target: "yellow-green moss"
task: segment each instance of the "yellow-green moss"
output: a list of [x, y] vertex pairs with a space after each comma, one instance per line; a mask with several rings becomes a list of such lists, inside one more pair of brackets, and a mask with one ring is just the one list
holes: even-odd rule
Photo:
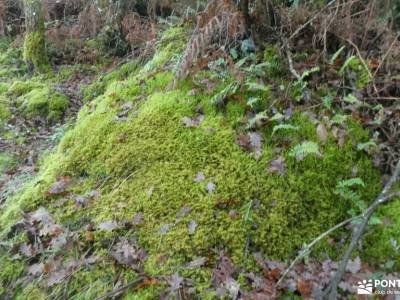
[[19, 98], [18, 101], [23, 112], [28, 118], [40, 117], [44, 117], [49, 121], [56, 121], [61, 118], [68, 107], [69, 103], [68, 97], [59, 93], [55, 91], [50, 87], [46, 86], [34, 88]]
[[35, 70], [39, 72], [45, 72], [50, 70], [47, 53], [46, 52], [45, 38], [44, 29], [43, 31], [39, 31], [28, 33], [25, 38], [24, 49], [23, 56], [24, 60], [30, 63], [34, 66]]
[[0, 94], [2, 94], [8, 91], [8, 90], [10, 86], [10, 85], [4, 82], [0, 82]]
[[10, 118], [11, 114], [9, 108], [10, 105], [9, 102], [8, 98], [4, 97], [5, 96], [0, 96], [0, 126], [1, 126]]
[[[369, 140], [368, 133], [356, 122], [348, 121], [348, 138], [341, 148], [330, 134], [326, 144], [321, 144], [316, 133], [316, 126], [306, 114], [297, 111], [289, 122], [300, 129], [293, 132], [278, 132], [272, 137], [273, 123], [262, 130], [263, 142], [262, 156], [257, 161], [234, 142], [237, 136], [235, 125], [243, 112], [243, 106], [232, 102], [224, 113], [218, 112], [210, 102], [210, 96], [199, 92], [189, 98], [188, 93], [193, 87], [189, 80], [181, 83], [176, 90], [167, 90], [174, 76], [171, 72], [161, 71], [161, 67], [182, 50], [181, 45], [176, 46], [176, 35], [167, 35], [154, 58], [139, 70], [112, 74], [99, 89], [94, 99], [83, 107], [73, 128], [63, 138], [56, 152], [46, 159], [37, 178], [27, 186], [24, 192], [12, 201], [8, 201], [0, 217], [0, 225], [4, 233], [23, 211], [29, 211], [44, 205], [54, 214], [57, 221], [72, 230], [78, 230], [87, 224], [113, 220], [131, 220], [136, 213], [143, 212], [144, 222], [133, 231], [121, 230], [125, 236], [137, 235], [139, 243], [149, 254], [144, 267], [149, 275], [170, 274], [178, 271], [194, 280], [196, 291], [211, 300], [214, 296], [205, 292], [210, 285], [212, 269], [186, 270], [182, 267], [197, 256], [206, 256], [213, 264], [213, 250], [225, 248], [238, 266], [254, 267], [254, 259], [245, 257], [244, 250], [249, 240], [252, 251], [260, 251], [270, 258], [286, 260], [295, 255], [301, 246], [325, 230], [346, 218], [352, 203], [338, 198], [334, 191], [338, 181], [350, 178], [355, 168], [367, 187], [361, 193], [366, 202], [372, 200], [380, 190], [379, 174], [366, 154], [356, 150], [356, 144]], [[50, 204], [58, 199], [46, 197], [46, 193], [58, 176], [69, 175], [76, 183], [71, 189], [72, 194], [83, 195], [92, 190], [98, 190], [102, 197], [87, 208], [77, 209], [72, 200], [57, 208]], [[71, 295], [78, 291], [77, 299], [93, 298], [111, 288], [111, 278], [97, 265], [95, 270], [85, 270], [73, 275]], [[310, 156], [299, 162], [289, 155], [291, 148], [305, 141], [312, 141], [319, 145], [322, 157]], [[95, 253], [103, 255], [112, 240], [122, 233], [95, 231], [93, 247]], [[270, 161], [278, 156], [276, 150], [279, 146], [286, 161], [286, 177], [267, 172]], [[126, 294], [125, 299], [156, 299], [161, 288], [153, 286], [144, 290]], [[182, 123], [182, 117], [194, 117], [199, 104], [205, 113], [205, 119], [198, 128], [186, 128]], [[177, 214], [185, 205], [192, 210], [184, 217], [177, 219]], [[188, 224], [193, 220], [198, 224], [194, 234], [188, 234]], [[198, 172], [204, 172], [205, 180], [199, 183], [193, 182]], [[215, 184], [215, 191], [209, 192], [206, 187], [209, 182]], [[84, 290], [92, 280], [96, 290]], [[320, 249], [333, 250], [327, 243], [322, 243]], [[159, 231], [166, 225], [171, 225], [166, 234]], [[126, 276], [135, 276], [131, 271]]]
[[17, 97], [28, 93], [34, 89], [44, 87], [44, 84], [41, 83], [33, 80], [30, 80], [26, 81], [15, 81], [10, 87], [8, 93], [8, 95]]

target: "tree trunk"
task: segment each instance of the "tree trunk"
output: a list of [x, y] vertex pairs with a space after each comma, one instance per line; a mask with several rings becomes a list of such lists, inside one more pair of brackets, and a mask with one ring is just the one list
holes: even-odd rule
[[249, 7], [249, 0], [240, 0], [239, 7], [239, 8], [242, 12], [245, 18], [247, 28], [250, 28], [251, 24], [250, 18]]
[[0, 0], [0, 37], [6, 36], [5, 35], [5, 11], [6, 9], [5, 2], [4, 0]]
[[28, 70], [31, 72], [35, 71], [38, 72], [44, 72], [49, 69], [48, 57], [46, 52], [45, 35], [44, 14], [41, 0], [24, 0], [24, 7], [25, 21], [26, 31], [24, 47], [24, 59], [28, 66]]

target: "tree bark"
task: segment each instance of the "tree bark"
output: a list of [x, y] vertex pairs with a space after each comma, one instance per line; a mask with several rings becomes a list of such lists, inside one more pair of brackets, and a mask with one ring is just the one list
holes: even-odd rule
[[249, 0], [240, 0], [239, 7], [239, 8], [242, 12], [244, 16], [246, 23], [247, 28], [250, 28], [251, 24], [250, 18], [249, 7]]
[[31, 72], [35, 71], [38, 72], [45, 72], [49, 67], [48, 59], [46, 51], [45, 36], [44, 14], [41, 0], [24, 0], [24, 8], [25, 20], [26, 32], [24, 46], [24, 59], [28, 66], [28, 70]]
[[6, 7], [5, 2], [4, 0], [0, 0], [0, 37], [6, 36], [5, 35], [6, 32], [5, 27], [5, 13]]

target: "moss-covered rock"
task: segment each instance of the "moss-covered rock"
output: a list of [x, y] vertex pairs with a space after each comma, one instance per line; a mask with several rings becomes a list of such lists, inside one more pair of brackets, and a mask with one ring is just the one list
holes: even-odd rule
[[55, 91], [49, 87], [44, 87], [42, 88], [36, 88], [32, 90], [24, 95], [20, 97], [21, 107], [25, 115], [29, 118], [39, 117], [43, 117], [50, 121], [56, 121], [61, 118], [68, 107], [69, 103], [68, 97], [59, 93]]

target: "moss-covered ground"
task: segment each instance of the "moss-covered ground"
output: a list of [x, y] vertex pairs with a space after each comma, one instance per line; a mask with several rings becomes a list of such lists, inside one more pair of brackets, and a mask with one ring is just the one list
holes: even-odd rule
[[[85, 103], [74, 125], [65, 135], [56, 149], [42, 159], [38, 175], [17, 195], [7, 200], [1, 207], [0, 220], [1, 235], [10, 244], [25, 240], [24, 235], [6, 236], [12, 226], [24, 213], [46, 206], [57, 222], [80, 236], [78, 248], [93, 253], [102, 259], [95, 265], [79, 269], [61, 284], [46, 288], [39, 277], [26, 286], [14, 283], [26, 274], [29, 261], [13, 257], [6, 249], [0, 251], [0, 293], [10, 294], [9, 286], [17, 286], [12, 293], [16, 299], [57, 299], [62, 296], [71, 299], [94, 299], [113, 289], [116, 278], [125, 284], [138, 276], [133, 270], [114, 264], [108, 255], [108, 250], [119, 236], [135, 237], [148, 254], [143, 271], [152, 276], [178, 273], [193, 280], [196, 292], [202, 300], [216, 297], [210, 290], [212, 272], [219, 250], [225, 249], [236, 265], [247, 271], [258, 271], [252, 255], [247, 255], [247, 249], [281, 261], [289, 261], [304, 244], [347, 217], [354, 205], [350, 200], [341, 199], [335, 191], [338, 181], [359, 177], [366, 185], [356, 191], [369, 203], [381, 191], [380, 176], [367, 153], [357, 150], [357, 144], [368, 142], [370, 135], [355, 121], [348, 117], [341, 125], [348, 131], [344, 143], [339, 146], [332, 132], [328, 131], [327, 142], [321, 142], [314, 117], [297, 105], [286, 123], [297, 130], [277, 130], [277, 121], [271, 121], [257, 130], [262, 140], [262, 151], [257, 159], [237, 144], [236, 140], [243, 128], [243, 118], [249, 108], [240, 98], [249, 97], [252, 92], [243, 92], [238, 99], [232, 97], [222, 110], [213, 103], [207, 90], [199, 87], [198, 82], [216, 76], [210, 70], [172, 86], [174, 80], [173, 65], [184, 49], [184, 29], [177, 27], [169, 30], [161, 40], [152, 59], [145, 65], [132, 61], [100, 79], [84, 90]], [[0, 85], [0, 93], [13, 99], [26, 117], [42, 116], [50, 120], [60, 119], [68, 104], [68, 99], [50, 86], [39, 81], [22, 79], [11, 84]], [[392, 251], [393, 240], [400, 241], [399, 204], [394, 202], [380, 211], [394, 220], [390, 225], [375, 225], [376, 231], [367, 235], [368, 247], [359, 254], [378, 264], [389, 257], [400, 267], [399, 255]], [[132, 228], [121, 227], [113, 231], [95, 230], [88, 239], [87, 225], [96, 226], [106, 221], [131, 222], [139, 212], [143, 217], [142, 223]], [[161, 284], [127, 292], [123, 299], [157, 299], [164, 288]], [[319, 153], [308, 155], [302, 161], [293, 157], [293, 149], [304, 142], [312, 142], [318, 145]], [[49, 195], [49, 191], [59, 178], [72, 178], [67, 195]], [[328, 255], [335, 259], [339, 253], [333, 245], [322, 241], [314, 255]], [[271, 162], [279, 156], [285, 158], [285, 176], [268, 171]], [[74, 197], [88, 195], [93, 190], [101, 195], [84, 207], [77, 207]], [[184, 266], [197, 257], [207, 257], [208, 265], [191, 271]], [[187, 127], [182, 121], [184, 117], [194, 118], [200, 114], [205, 116], [199, 126]], [[275, 100], [271, 95], [263, 92], [260, 106], [271, 107]], [[0, 99], [0, 119], [5, 120], [8, 115], [8, 103]], [[7, 156], [0, 156], [0, 171], [7, 162]], [[276, 57], [269, 61], [273, 73], [277, 67]], [[60, 251], [66, 257], [74, 258], [74, 251]], [[39, 258], [44, 261], [58, 253], [47, 253]], [[327, 115], [325, 119], [328, 124], [336, 115]], [[184, 207], [189, 211], [180, 218], [179, 213]], [[217, 90], [225, 87], [226, 81], [221, 81]], [[189, 225], [194, 221], [197, 226], [192, 230]], [[278, 107], [283, 116], [285, 107]], [[63, 197], [67, 200], [57, 205]]]

